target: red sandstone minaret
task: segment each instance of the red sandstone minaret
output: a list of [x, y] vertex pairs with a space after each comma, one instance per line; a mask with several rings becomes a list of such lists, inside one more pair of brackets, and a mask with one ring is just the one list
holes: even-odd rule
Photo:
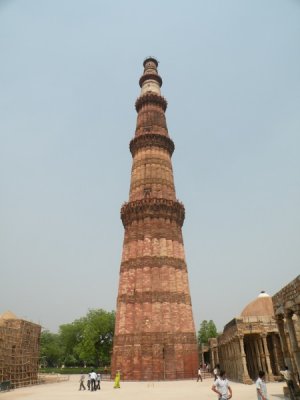
[[161, 96], [160, 89], [162, 80], [157, 71], [158, 61], [150, 56], [144, 62], [144, 73], [140, 79], [141, 93], [135, 104], [138, 115], [135, 136], [130, 143], [130, 150], [133, 158], [129, 202], [122, 206], [121, 217], [125, 230], [117, 303], [116, 320], [112, 362], [112, 374], [115, 375], [116, 370], [121, 370], [122, 380], [155, 380], [189, 378], [195, 376], [198, 363], [197, 346], [182, 235], [182, 227], [185, 215], [184, 207], [176, 198], [171, 159], [175, 143], [169, 138], [165, 116], [167, 101]]

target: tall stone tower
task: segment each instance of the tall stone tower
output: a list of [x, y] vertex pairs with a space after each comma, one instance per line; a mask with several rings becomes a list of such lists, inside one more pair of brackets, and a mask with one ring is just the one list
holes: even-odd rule
[[165, 116], [167, 101], [161, 96], [160, 89], [162, 80], [157, 71], [158, 61], [150, 56], [144, 62], [144, 72], [139, 81], [141, 93], [135, 104], [138, 115], [135, 136], [130, 143], [130, 150], [133, 158], [129, 202], [124, 204], [121, 209], [121, 217], [125, 230], [117, 303], [116, 320], [112, 362], [112, 374], [121, 369], [122, 380], [155, 380], [189, 378], [195, 376], [198, 363], [197, 346], [182, 235], [182, 227], [185, 215], [184, 207], [176, 198], [171, 159], [175, 146], [169, 136]]

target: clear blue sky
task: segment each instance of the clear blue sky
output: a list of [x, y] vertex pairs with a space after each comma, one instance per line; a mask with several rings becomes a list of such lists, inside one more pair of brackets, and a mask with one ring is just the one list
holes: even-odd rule
[[177, 196], [186, 206], [186, 219], [183, 230], [194, 314], [197, 327], [202, 319], [214, 319], [219, 330], [263, 289], [272, 295], [299, 274], [300, 254], [300, 2], [295, 0], [160, 1], [38, 0], [0, 1], [0, 266], [1, 272], [0, 313], [8, 309], [53, 331], [61, 324], [82, 316], [91, 308], [115, 309], [119, 270], [124, 232], [119, 215], [121, 205], [128, 197], [132, 161], [128, 146], [134, 134], [136, 119], [134, 103], [139, 93], [138, 79], [142, 73], [142, 60], [150, 54], [160, 61], [159, 70], [164, 82], [162, 92], [168, 101], [167, 120], [170, 134], [176, 145], [173, 163]]

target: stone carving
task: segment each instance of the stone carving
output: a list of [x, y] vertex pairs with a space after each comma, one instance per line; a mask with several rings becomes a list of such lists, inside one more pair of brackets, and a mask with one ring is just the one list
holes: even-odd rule
[[156, 105], [150, 104], [144, 106], [139, 113], [137, 121], [136, 131], [136, 135], [141, 134], [146, 132], [150, 132], [154, 129], [156, 133], [164, 134], [166, 137], [167, 133], [167, 127], [165, 115], [162, 109]]
[[122, 294], [118, 296], [118, 302], [129, 303], [153, 303], [157, 302], [162, 303], [169, 303], [186, 304], [191, 305], [191, 301], [190, 296], [184, 293], [168, 292], [149, 291], [145, 292], [135, 291], [133, 294]]
[[165, 98], [156, 94], [152, 93], [147, 93], [137, 99], [135, 105], [136, 110], [138, 113], [140, 109], [143, 105], [151, 103], [154, 104], [159, 105], [165, 112], [167, 107], [167, 102]]
[[138, 150], [148, 147], [159, 147], [164, 149], [169, 152], [170, 155], [172, 155], [174, 151], [175, 148], [174, 143], [171, 139], [165, 136], [158, 134], [153, 134], [148, 133], [150, 134], [145, 134], [137, 137], [131, 140], [130, 145], [130, 149], [132, 156], [134, 156]]
[[172, 170], [172, 166], [170, 162], [171, 161], [161, 159], [157, 157], [147, 157], [146, 159], [140, 160], [135, 161], [132, 170], [133, 170], [136, 168], [149, 164], [155, 164], [166, 167], [166, 168], [170, 169], [171, 172]]
[[154, 184], [158, 184], [166, 186], [172, 189], [173, 190], [175, 189], [173, 183], [165, 179], [157, 177], [155, 177], [151, 178], [137, 179], [132, 183], [131, 184], [130, 189], [133, 190], [142, 185], [148, 185], [150, 186]]
[[150, 226], [142, 221], [138, 221], [138, 223], [133, 225], [133, 224], [128, 226], [128, 230], [124, 239], [124, 244], [127, 244], [133, 241], [140, 240], [144, 241], [146, 237], [150, 239], [164, 239], [169, 240], [176, 241], [181, 244], [183, 244], [183, 240], [181, 231], [179, 227], [174, 227], [171, 223], [167, 224], [165, 220], [161, 220], [157, 219], [154, 224]]
[[131, 260], [122, 262], [121, 265], [121, 272], [131, 269], [136, 269], [148, 267], [157, 267], [161, 268], [162, 267], [167, 266], [182, 270], [187, 270], [186, 264], [184, 260], [172, 257], [159, 257], [147, 256], [145, 257], [135, 258]]
[[165, 199], [149, 198], [144, 198], [144, 199], [135, 201], [128, 203], [124, 204], [121, 209], [121, 217], [124, 227], [125, 227], [134, 221], [147, 218], [163, 218], [173, 220], [177, 222], [179, 226], [182, 226], [184, 221], [185, 215], [185, 210], [183, 205], [179, 202]]
[[194, 344], [195, 338], [195, 334], [189, 332], [185, 333], [180, 332], [176, 333], [158, 332], [146, 332], [142, 334], [122, 334], [117, 337], [114, 341], [115, 344], [122, 346], [138, 344], [156, 343], [167, 344]]
[[143, 83], [147, 80], [154, 80], [158, 82], [161, 87], [162, 83], [162, 80], [160, 76], [156, 74], [152, 74], [148, 73], [149, 74], [145, 74], [140, 78], [139, 83], [140, 87], [142, 87]]

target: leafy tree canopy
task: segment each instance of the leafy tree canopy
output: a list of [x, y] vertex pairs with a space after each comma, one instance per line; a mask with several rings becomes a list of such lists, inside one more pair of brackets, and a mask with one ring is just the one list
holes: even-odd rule
[[108, 312], [101, 309], [95, 309], [88, 312], [86, 316], [76, 320], [72, 323], [60, 325], [59, 333], [55, 334], [48, 331], [43, 331], [41, 337], [41, 364], [52, 367], [63, 364], [66, 366], [80, 366], [87, 365], [100, 366], [109, 365], [112, 347], [112, 342], [114, 333], [115, 317], [114, 311]]
[[102, 364], [110, 364], [110, 353], [112, 349], [112, 342], [114, 333], [115, 317], [115, 312], [108, 312], [101, 310], [90, 310], [87, 315], [82, 334], [83, 335], [82, 339], [76, 348], [81, 359], [91, 362], [95, 365]]
[[40, 350], [41, 364], [45, 367], [55, 367], [59, 365], [62, 354], [62, 350], [60, 344], [59, 335], [52, 333], [46, 330], [41, 333], [40, 346], [41, 352]]
[[208, 343], [208, 339], [211, 338], [216, 338], [217, 336], [217, 331], [215, 323], [211, 320], [207, 321], [208, 320], [203, 320], [200, 325], [200, 327], [198, 333], [198, 343], [200, 344], [204, 344]]

